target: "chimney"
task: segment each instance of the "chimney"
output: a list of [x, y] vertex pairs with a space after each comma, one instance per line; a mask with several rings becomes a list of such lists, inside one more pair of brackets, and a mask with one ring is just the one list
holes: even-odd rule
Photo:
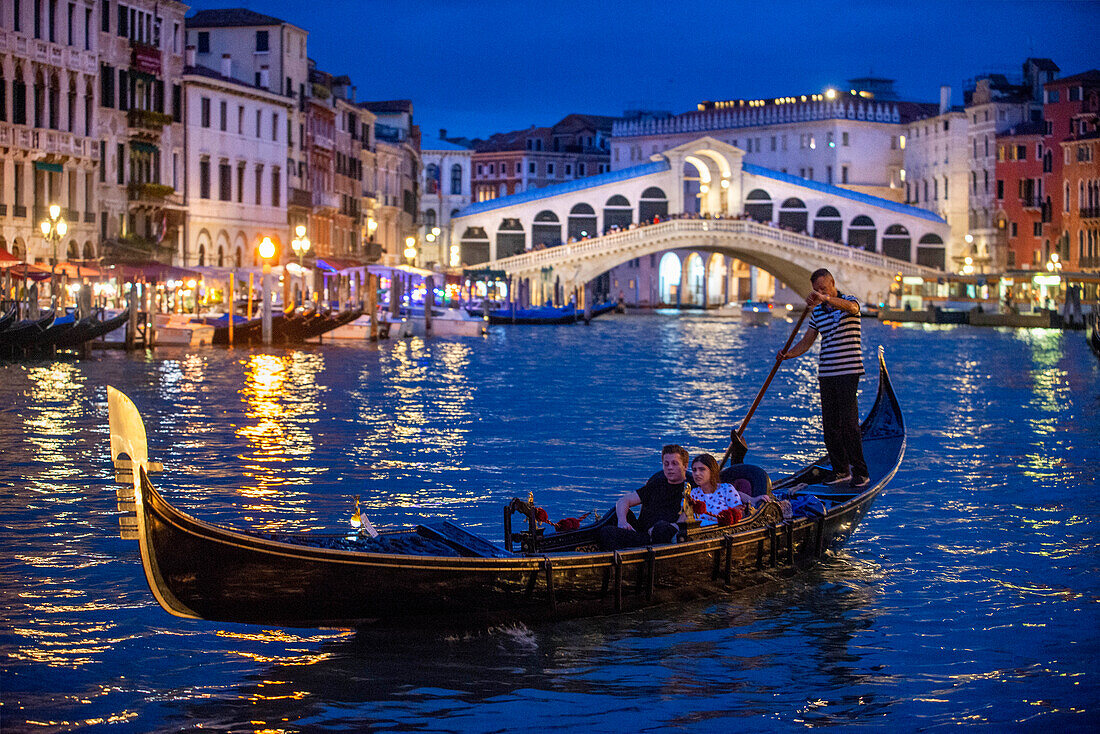
[[949, 111], [951, 107], [951, 86], [942, 85], [940, 89], [940, 114], [943, 114]]
[[439, 136], [441, 140], [446, 140], [447, 129], [443, 128], [439, 128]]
[[187, 45], [185, 48], [185, 64], [193, 68], [196, 64], [196, 45]]
[[222, 54], [221, 63], [221, 75], [227, 78], [231, 78], [231, 68], [232, 64], [231, 59], [231, 54], [226, 53]]

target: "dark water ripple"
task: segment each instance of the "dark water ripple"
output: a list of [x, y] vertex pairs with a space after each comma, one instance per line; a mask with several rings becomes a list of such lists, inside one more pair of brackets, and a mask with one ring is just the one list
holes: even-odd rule
[[[725, 598], [599, 619], [446, 634], [329, 630], [283, 630], [176, 620], [159, 609], [147, 589], [134, 544], [118, 539], [113, 477], [107, 456], [106, 383], [124, 388], [146, 415], [152, 454], [169, 468], [156, 480], [174, 502], [202, 518], [251, 528], [335, 531], [346, 527], [355, 493], [377, 525], [405, 525], [423, 516], [454, 518], [497, 538], [502, 504], [529, 491], [561, 517], [603, 507], [656, 468], [656, 447], [675, 440], [695, 450], [720, 451], [762, 382], [790, 324], [753, 328], [701, 316], [659, 314], [599, 320], [591, 328], [497, 329], [485, 340], [414, 340], [377, 346], [100, 356], [95, 362], [0, 364], [0, 650], [0, 730], [7, 731], [418, 731], [803, 729], [813, 727], [939, 731], [979, 725], [991, 730], [1095, 731], [1100, 693], [1097, 555], [1100, 548], [1100, 368], [1078, 333], [865, 324], [865, 345], [884, 345], [910, 430], [906, 463], [842, 552], [804, 578]], [[807, 359], [783, 366], [747, 434], [755, 462], [788, 471], [821, 452], [814, 364]], [[866, 379], [861, 404], [869, 407], [874, 381]]]

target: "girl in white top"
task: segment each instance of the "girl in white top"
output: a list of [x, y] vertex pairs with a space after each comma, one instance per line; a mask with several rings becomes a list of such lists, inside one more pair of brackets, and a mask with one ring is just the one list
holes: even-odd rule
[[706, 505], [705, 514], [700, 514], [699, 518], [703, 526], [717, 524], [717, 517], [723, 510], [740, 508], [743, 514], [749, 514], [746, 506], [754, 506], [760, 498], [754, 498], [728, 483], [718, 484], [719, 470], [716, 458], [705, 452], [694, 459], [691, 466], [693, 478], [697, 486], [690, 493], [690, 498]]

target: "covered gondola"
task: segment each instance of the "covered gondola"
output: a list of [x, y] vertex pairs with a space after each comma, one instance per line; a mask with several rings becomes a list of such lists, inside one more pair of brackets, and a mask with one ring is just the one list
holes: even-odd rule
[[[571, 304], [566, 306], [537, 306], [525, 308], [514, 308], [509, 303], [501, 307], [487, 311], [487, 317], [490, 324], [537, 325], [556, 325], [577, 323], [585, 320], [585, 311]], [[610, 301], [592, 306], [588, 318], [593, 318], [615, 310], [616, 304]], [[482, 316], [484, 312], [480, 309], [467, 307], [467, 312], [474, 316]]]
[[[759, 491], [772, 493], [777, 500], [730, 526], [689, 524], [678, 542], [611, 552], [597, 548], [598, 528], [615, 520], [613, 510], [593, 522], [560, 532], [545, 532], [538, 524], [544, 517], [531, 499], [515, 499], [505, 507], [505, 543], [500, 546], [450, 522], [426, 523], [406, 531], [381, 534], [378, 538], [306, 533], [268, 533], [234, 529], [196, 519], [171, 505], [151, 483], [144, 427], [135, 406], [121, 393], [109, 387], [112, 458], [134, 491], [119, 489], [122, 534], [138, 540], [147, 582], [161, 606], [175, 616], [221, 621], [290, 626], [459, 625], [605, 614], [670, 601], [714, 595], [792, 575], [807, 568], [847, 540], [895, 474], [905, 451], [905, 433], [902, 415], [881, 354], [877, 400], [862, 425], [865, 454], [873, 481], [864, 490], [834, 489], [820, 483], [832, 477], [822, 460], [774, 482], [759, 468], [739, 464], [724, 470], [724, 480], [736, 475], [753, 478]], [[513, 532], [511, 520], [518, 511], [523, 529]]]
[[1100, 312], [1095, 312], [1090, 315], [1087, 337], [1090, 346], [1095, 355], [1100, 359]]

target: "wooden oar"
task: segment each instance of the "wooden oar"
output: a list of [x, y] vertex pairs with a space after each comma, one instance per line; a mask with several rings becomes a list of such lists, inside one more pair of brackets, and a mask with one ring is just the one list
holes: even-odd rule
[[[720, 470], [725, 466], [727, 461], [733, 458], [735, 463], [741, 463], [747, 452], [748, 448], [742, 436], [749, 422], [776, 373], [783, 359], [777, 355], [776, 361], [763, 385], [742, 422], [739, 428], [731, 431], [730, 438], [730, 444], [719, 465]], [[793, 330], [790, 334], [781, 352], [789, 350], [807, 314], [812, 309], [805, 307]]]

